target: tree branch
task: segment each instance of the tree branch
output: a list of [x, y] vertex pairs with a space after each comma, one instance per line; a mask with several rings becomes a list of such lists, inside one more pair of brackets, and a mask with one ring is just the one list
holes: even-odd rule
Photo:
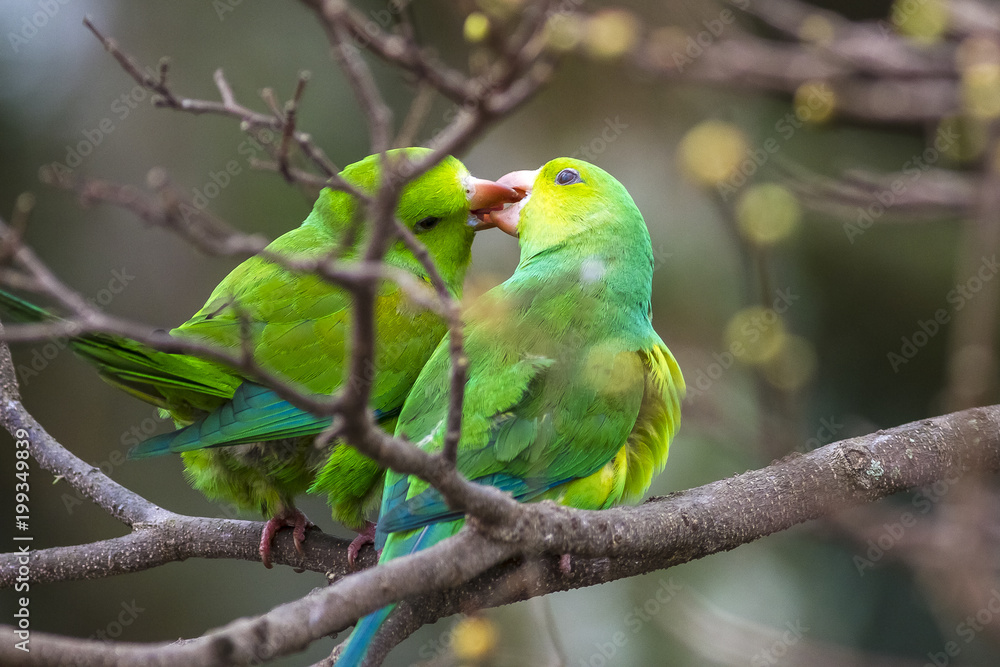
[[[161, 60], [159, 67], [159, 76], [155, 77], [143, 71], [134, 58], [119, 48], [117, 41], [104, 35], [93, 23], [89, 17], [85, 17], [84, 24], [97, 38], [123, 69], [136, 83], [157, 95], [154, 102], [157, 106], [170, 108], [196, 114], [206, 113], [224, 115], [239, 119], [246, 129], [267, 128], [282, 134], [288, 133], [293, 137], [302, 152], [320, 171], [323, 177], [317, 180], [311, 175], [300, 174], [296, 180], [314, 185], [326, 185], [357, 194], [353, 188], [337, 176], [339, 169], [312, 140], [311, 135], [294, 129], [294, 114], [282, 116], [280, 112], [271, 115], [255, 112], [237, 102], [231, 86], [226, 79], [221, 69], [216, 70], [213, 77], [222, 98], [221, 102], [191, 99], [177, 96], [167, 84], [168, 60]], [[292, 105], [301, 97], [305, 79], [300, 75]], [[281, 170], [286, 179], [292, 178], [292, 173]], [[279, 170], [282, 163], [280, 156], [278, 162]]]
[[[133, 532], [125, 536], [87, 544], [32, 551], [28, 582], [49, 582], [97, 578], [149, 569], [166, 563], [194, 557], [211, 558], [233, 558], [251, 561], [259, 561], [259, 542], [264, 523], [185, 516], [165, 510], [112, 480], [99, 469], [78, 458], [50, 436], [25, 409], [18, 396], [13, 366], [8, 347], [2, 342], [0, 353], [0, 423], [13, 437], [28, 441], [30, 454], [42, 467], [68, 483], [82, 495], [131, 528]], [[272, 555], [274, 562], [341, 577], [353, 571], [347, 561], [347, 542], [313, 531], [302, 555], [296, 551], [291, 534], [286, 531], [278, 534]], [[11, 588], [18, 574], [18, 554], [0, 554], [0, 588]], [[376, 557], [367, 551], [361, 556], [362, 564], [372, 564]]]
[[[658, 570], [731, 549], [811, 519], [943, 479], [954, 480], [968, 472], [1000, 471], [1000, 405], [949, 414], [834, 443], [805, 454], [790, 456], [767, 467], [648, 502], [638, 507], [595, 511], [572, 510], [548, 502], [522, 506], [506, 521], [487, 527], [474, 520], [460, 534], [425, 551], [358, 573], [306, 598], [280, 606], [257, 618], [243, 619], [183, 644], [114, 644], [33, 634], [31, 659], [41, 665], [72, 657], [77, 664], [183, 664], [187, 665], [242, 664], [299, 651], [318, 638], [344, 628], [360, 616], [399, 599], [423, 595], [410, 606], [418, 610], [410, 627], [482, 604], [491, 606], [561, 590], [585, 587]], [[538, 562], [531, 555], [571, 553], [578, 557], [570, 576], [561, 573], [556, 556]], [[12, 642], [3, 642], [0, 657], [12, 657]], [[517, 554], [530, 556], [511, 561]]]

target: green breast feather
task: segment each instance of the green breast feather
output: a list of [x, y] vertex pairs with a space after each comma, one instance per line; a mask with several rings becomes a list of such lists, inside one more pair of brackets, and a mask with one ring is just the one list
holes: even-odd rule
[[[641, 498], [666, 461], [670, 442], [679, 426], [684, 383], [676, 362], [651, 325], [652, 251], [645, 223], [624, 187], [604, 171], [582, 161], [562, 158], [549, 163], [536, 172], [514, 172], [499, 181], [531, 193], [529, 197], [493, 217], [502, 229], [518, 235], [522, 257], [512, 277], [480, 299], [466, 315], [466, 349], [469, 365], [457, 466], [467, 479], [497, 487], [521, 501], [548, 499], [577, 508], [600, 509]], [[386, 478], [375, 545], [384, 545], [380, 562], [424, 549], [460, 530], [463, 516], [446, 505], [438, 492], [420, 479], [389, 471]], [[395, 433], [427, 451], [442, 449], [449, 402], [450, 373], [447, 339], [438, 346], [403, 405]], [[392, 604], [360, 620], [337, 662], [345, 667], [360, 665], [375, 634], [392, 609]]]

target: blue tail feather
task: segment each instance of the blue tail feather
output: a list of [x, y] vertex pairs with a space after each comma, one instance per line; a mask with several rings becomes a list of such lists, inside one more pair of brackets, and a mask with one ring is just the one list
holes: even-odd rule
[[[402, 498], [408, 488], [408, 479], [402, 476], [393, 486], [385, 486], [384, 497], [388, 499], [378, 520], [375, 539], [375, 549], [381, 549], [389, 534], [399, 531], [412, 530], [435, 522], [450, 521], [461, 517], [462, 513], [450, 509], [440, 492], [431, 488], [409, 499]], [[497, 473], [472, 480], [479, 484], [492, 486], [510, 494], [519, 502], [531, 502], [549, 490], [566, 482], [567, 478], [546, 479], [541, 477], [525, 479], [504, 473]], [[398, 498], [391, 498], [395, 494]]]
[[366, 653], [377, 631], [396, 605], [392, 604], [385, 607], [360, 619], [349, 637], [343, 650], [337, 659], [336, 666], [341, 667], [352, 667], [362, 665]]
[[[457, 533], [463, 524], [464, 518], [453, 521], [435, 523], [417, 530], [391, 534], [378, 562], [383, 563], [401, 556], [412, 554], [430, 547]], [[337, 667], [360, 667], [363, 663], [366, 654], [377, 632], [396, 605], [392, 604], [364, 617], [358, 621], [336, 663]]]

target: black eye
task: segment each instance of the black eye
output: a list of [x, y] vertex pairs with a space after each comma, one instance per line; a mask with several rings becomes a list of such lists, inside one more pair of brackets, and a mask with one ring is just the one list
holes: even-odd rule
[[559, 172], [555, 178], [555, 182], [560, 185], [566, 185], [583, 182], [582, 178], [577, 170], [571, 168], [567, 168]]
[[429, 216], [422, 219], [416, 223], [415, 228], [417, 232], [427, 231], [432, 229], [440, 222], [441, 217]]

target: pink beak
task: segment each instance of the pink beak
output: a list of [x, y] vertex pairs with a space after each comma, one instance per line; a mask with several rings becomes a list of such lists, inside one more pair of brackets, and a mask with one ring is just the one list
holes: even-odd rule
[[523, 198], [524, 194], [504, 184], [497, 182], [475, 178], [470, 179], [473, 190], [469, 198], [469, 209], [481, 222], [474, 227], [475, 232], [496, 226], [489, 218], [489, 212], [494, 211], [499, 211], [503, 209], [504, 204], [513, 203]]
[[518, 203], [491, 213], [487, 216], [489, 222], [511, 236], [518, 237], [517, 227], [522, 206], [530, 194], [539, 170], [523, 170], [509, 173], [499, 179], [498, 183], [510, 188], [519, 194]]

